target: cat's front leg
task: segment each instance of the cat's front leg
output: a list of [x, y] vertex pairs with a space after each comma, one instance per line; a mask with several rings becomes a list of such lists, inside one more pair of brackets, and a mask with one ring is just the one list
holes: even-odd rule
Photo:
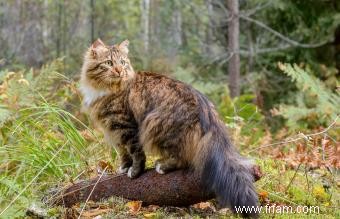
[[128, 169], [127, 176], [131, 178], [135, 178], [139, 176], [140, 174], [144, 172], [145, 167], [145, 163], [146, 157], [144, 153], [144, 151], [140, 150], [142, 151], [136, 151], [133, 153], [131, 155], [133, 159], [133, 163], [131, 167]]
[[119, 158], [119, 162], [120, 164], [118, 169], [118, 173], [127, 173], [129, 168], [132, 166], [133, 160], [129, 153], [127, 149], [127, 146], [121, 143], [121, 133], [118, 131], [105, 131], [104, 134], [106, 143], [111, 146], [114, 147], [115, 151], [116, 151]]
[[[132, 135], [132, 132], [131, 132], [125, 134], [122, 139], [126, 147], [129, 154], [132, 159], [132, 166], [128, 168], [127, 176], [131, 178], [135, 178], [139, 176], [144, 171], [145, 167], [145, 165], [146, 157], [141, 144], [140, 144], [138, 139], [138, 135]], [[125, 136], [130, 136], [125, 141], [124, 137], [127, 137]], [[133, 133], [137, 133], [135, 132], [133, 132]]]
[[128, 151], [125, 145], [120, 145], [118, 144], [115, 148], [118, 154], [119, 158], [120, 165], [118, 169], [118, 173], [122, 174], [123, 173], [127, 173], [130, 167], [132, 166], [133, 160]]

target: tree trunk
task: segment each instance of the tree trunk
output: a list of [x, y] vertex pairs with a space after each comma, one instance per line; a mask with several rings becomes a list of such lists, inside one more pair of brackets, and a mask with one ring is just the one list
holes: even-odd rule
[[91, 33], [90, 32], [91, 36], [91, 43], [93, 43], [95, 39], [93, 38], [95, 38], [94, 33], [94, 13], [95, 9], [94, 4], [94, 0], [90, 0], [90, 11], [91, 9], [90, 16], [90, 23], [91, 31], [90, 29]]
[[[67, 38], [67, 16], [66, 18], [67, 11], [66, 11], [68, 7], [67, 6], [66, 4], [65, 6], [65, 0], [62, 1], [63, 7], [63, 19], [62, 36], [63, 52], [63, 56], [66, 56]], [[64, 67], [65, 65], [65, 60], [67, 59], [64, 59], [63, 61], [64, 63]]]
[[149, 50], [149, 31], [150, 27], [149, 23], [150, 5], [150, 0], [142, 0], [141, 3], [141, 9], [142, 19], [141, 17], [142, 36], [144, 48], [144, 50], [147, 54]]
[[168, 50], [168, 60], [170, 65], [175, 66], [177, 65], [178, 57], [178, 55], [177, 57], [179, 51], [182, 46], [183, 41], [182, 40], [182, 15], [180, 2], [177, 1], [173, 1], [171, 5], [172, 10], [171, 23], [170, 31], [169, 35], [170, 41], [171, 42], [173, 46], [171, 46]]
[[173, 19], [173, 35], [175, 43], [177, 48], [182, 46], [182, 16], [181, 9], [179, 4], [181, 4], [178, 2], [174, 2], [174, 9], [172, 17]]
[[141, 6], [141, 21], [142, 35], [144, 50], [143, 64], [145, 68], [146, 67], [149, 65], [149, 59], [147, 58], [150, 54], [149, 48], [150, 36], [149, 32], [150, 30], [150, 24], [149, 20], [150, 14], [150, 0], [141, 0], [140, 3], [141, 3], [140, 8]]
[[58, 59], [60, 57], [61, 49], [61, 31], [62, 27], [60, 26], [62, 26], [61, 21], [62, 23], [62, 13], [63, 7], [61, 2], [59, 2], [57, 3], [58, 7], [58, 11], [57, 24], [56, 41], [56, 54]]
[[240, 92], [240, 68], [239, 45], [239, 16], [238, 18], [239, 10], [239, 4], [238, 0], [227, 0], [227, 7], [230, 13], [230, 19], [228, 27], [228, 50], [231, 54], [231, 55], [228, 66], [229, 80], [229, 88], [231, 97], [234, 97], [239, 96]]
[[248, 48], [249, 53], [247, 67], [247, 73], [249, 73], [253, 71], [254, 65], [254, 41], [253, 37], [252, 24], [250, 23], [249, 22], [246, 26], [246, 35], [248, 43]]
[[336, 67], [339, 73], [340, 71], [340, 25], [338, 25], [335, 31], [334, 36], [334, 40], [335, 52], [334, 56]]
[[159, 42], [160, 32], [160, 25], [161, 19], [160, 14], [160, 10], [162, 6], [162, 2], [161, 2], [158, 0], [152, 0], [150, 3], [149, 14], [149, 18], [148, 16], [149, 22], [149, 45], [150, 43], [156, 48], [161, 48], [161, 42]]
[[211, 57], [212, 55], [211, 47], [214, 41], [213, 39], [213, 35], [214, 21], [213, 17], [212, 17], [214, 13], [213, 8], [212, 0], [205, 0], [205, 4], [207, 8], [208, 14], [208, 25], [206, 25], [206, 37], [205, 42], [204, 51], [208, 57]]

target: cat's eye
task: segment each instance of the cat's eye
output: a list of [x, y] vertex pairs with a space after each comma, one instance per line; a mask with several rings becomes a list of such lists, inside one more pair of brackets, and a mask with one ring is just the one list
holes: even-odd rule
[[109, 60], [104, 63], [110, 66], [113, 66], [113, 62], [110, 60]]
[[120, 61], [122, 65], [125, 65], [126, 64], [125, 60], [121, 59], [123, 60]]

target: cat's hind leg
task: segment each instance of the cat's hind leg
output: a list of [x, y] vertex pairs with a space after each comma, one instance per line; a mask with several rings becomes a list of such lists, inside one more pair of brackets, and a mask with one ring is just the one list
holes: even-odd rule
[[164, 174], [168, 172], [173, 171], [173, 170], [181, 168], [181, 162], [177, 159], [179, 158], [171, 157], [166, 157], [168, 158], [163, 158], [156, 161], [155, 163], [155, 167], [156, 171], [160, 174]]

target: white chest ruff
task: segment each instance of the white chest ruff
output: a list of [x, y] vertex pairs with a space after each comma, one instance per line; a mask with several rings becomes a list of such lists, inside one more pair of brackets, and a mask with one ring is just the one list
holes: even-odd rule
[[91, 87], [87, 85], [82, 84], [81, 86], [80, 84], [80, 90], [83, 96], [83, 102], [84, 106], [88, 107], [94, 102], [98, 99], [108, 94], [108, 91], [98, 90]]

